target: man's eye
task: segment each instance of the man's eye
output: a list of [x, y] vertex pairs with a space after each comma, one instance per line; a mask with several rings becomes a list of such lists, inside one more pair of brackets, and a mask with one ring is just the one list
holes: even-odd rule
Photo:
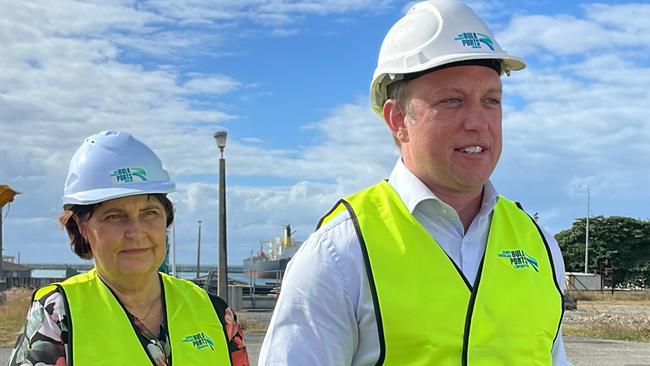
[[500, 99], [496, 98], [487, 98], [486, 101], [487, 104], [491, 104], [498, 105], [501, 103]]

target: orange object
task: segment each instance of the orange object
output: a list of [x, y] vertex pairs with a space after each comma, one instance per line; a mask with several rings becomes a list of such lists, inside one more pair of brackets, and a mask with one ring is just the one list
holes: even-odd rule
[[20, 194], [20, 193], [15, 191], [8, 186], [6, 185], [0, 185], [0, 208], [13, 201], [15, 195]]

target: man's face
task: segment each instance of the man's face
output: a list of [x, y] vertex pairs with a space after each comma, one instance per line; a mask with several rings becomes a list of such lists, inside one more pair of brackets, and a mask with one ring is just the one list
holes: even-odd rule
[[404, 123], [407, 138], [402, 143], [402, 155], [406, 166], [435, 193], [451, 195], [459, 193], [479, 193], [494, 169], [501, 153], [502, 147], [501, 122], [502, 118], [501, 99], [502, 94], [500, 77], [494, 70], [481, 66], [458, 66], [435, 71], [409, 82], [409, 97], [410, 108]]

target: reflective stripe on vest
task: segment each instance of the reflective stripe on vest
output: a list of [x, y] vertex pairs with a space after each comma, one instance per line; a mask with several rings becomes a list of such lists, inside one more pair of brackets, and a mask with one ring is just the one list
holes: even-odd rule
[[473, 289], [454, 263], [408, 210], [392, 187], [385, 181], [341, 201], [320, 223], [325, 224], [344, 209], [348, 209], [360, 242], [375, 308], [381, 350], [378, 365], [469, 365], [474, 366], [513, 365], [552, 365], [552, 345], [558, 332], [563, 312], [561, 292], [557, 283], [549, 248], [535, 222], [511, 201], [499, 196], [495, 206], [485, 253]]
[[[125, 311], [110, 290], [98, 277], [95, 269], [86, 273], [74, 276], [57, 285], [66, 298], [71, 327], [69, 331], [71, 337], [70, 352], [72, 356], [67, 365], [87, 366], [91, 365], [155, 365], [143, 347]], [[162, 274], [168, 331], [172, 356], [172, 365], [230, 365], [230, 358], [223, 326], [206, 292], [191, 282]], [[35, 300], [54, 290], [54, 284], [40, 289], [35, 294]]]

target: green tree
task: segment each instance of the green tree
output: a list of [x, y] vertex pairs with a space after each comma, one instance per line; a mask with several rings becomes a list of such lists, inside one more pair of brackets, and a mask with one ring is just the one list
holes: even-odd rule
[[[638, 286], [646, 287], [650, 286], [650, 222], [627, 217], [613, 216], [609, 217], [598, 216], [590, 218], [589, 227], [589, 255], [588, 272], [593, 273], [598, 273], [603, 262], [608, 259], [614, 268], [614, 284], [619, 287]], [[586, 218], [577, 218], [570, 229], [559, 232], [555, 236], [563, 252], [566, 267], [568, 272], [582, 272], [584, 269]]]

